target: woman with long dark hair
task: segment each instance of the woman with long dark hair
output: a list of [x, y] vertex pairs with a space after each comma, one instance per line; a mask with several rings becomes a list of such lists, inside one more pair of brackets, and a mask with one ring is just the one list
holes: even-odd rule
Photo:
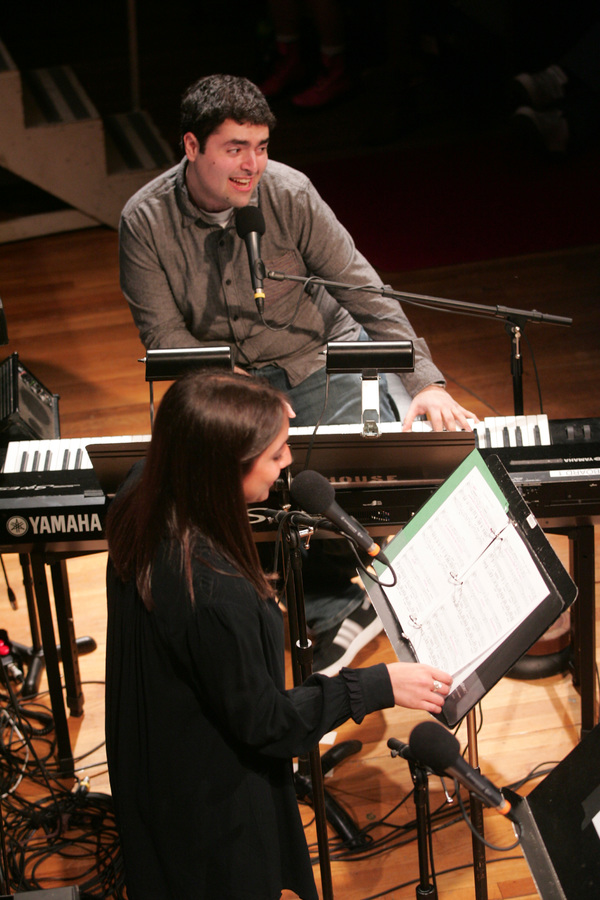
[[344, 670], [333, 679], [314, 674], [298, 687], [285, 690], [283, 621], [273, 584], [262, 570], [248, 519], [247, 504], [265, 500], [281, 469], [291, 462], [287, 439], [291, 410], [284, 396], [262, 380], [215, 370], [189, 373], [170, 387], [160, 404], [145, 464], [132, 473], [110, 507], [106, 528], [109, 547], [106, 724], [108, 764], [125, 865], [129, 900], [277, 900], [285, 887], [305, 900], [318, 900], [294, 789], [291, 759], [312, 749], [323, 735], [351, 717], [359, 723], [367, 713], [396, 704], [439, 713], [451, 680], [445, 672], [421, 664], [399, 663]]

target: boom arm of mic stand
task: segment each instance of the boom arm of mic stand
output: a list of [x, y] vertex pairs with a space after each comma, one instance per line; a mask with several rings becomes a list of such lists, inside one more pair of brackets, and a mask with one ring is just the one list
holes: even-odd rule
[[265, 274], [268, 279], [280, 281], [286, 280], [329, 288], [370, 293], [421, 306], [441, 309], [446, 311], [492, 318], [498, 318], [509, 321], [519, 321], [522, 326], [526, 321], [567, 326], [572, 325], [572, 318], [547, 314], [534, 310], [522, 310], [499, 305], [493, 306], [432, 296], [396, 291], [389, 286], [359, 285], [333, 281], [311, 277], [294, 276], [274, 271], [269, 271]]
[[522, 360], [520, 350], [521, 334], [527, 322], [533, 322], [566, 326], [572, 325], [572, 318], [547, 314], [534, 310], [522, 310], [498, 305], [493, 306], [424, 295], [396, 291], [388, 286], [378, 287], [374, 285], [355, 285], [309, 277], [293, 276], [274, 271], [270, 271], [265, 274], [268, 279], [294, 281], [341, 290], [362, 291], [428, 308], [434, 308], [461, 314], [487, 318], [499, 318], [506, 322], [505, 328], [511, 338], [511, 372], [513, 384], [514, 415], [523, 415]]

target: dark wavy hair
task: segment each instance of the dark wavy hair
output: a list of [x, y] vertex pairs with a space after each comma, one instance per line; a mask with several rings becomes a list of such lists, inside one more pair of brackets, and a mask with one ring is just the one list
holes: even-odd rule
[[135, 580], [139, 594], [148, 608], [153, 606], [151, 588], [153, 562], [161, 542], [166, 540], [178, 549], [183, 572], [193, 601], [192, 566], [197, 539], [201, 536], [251, 582], [262, 597], [273, 596], [274, 590], [260, 563], [249, 520], [242, 481], [259, 455], [276, 439], [284, 421], [286, 398], [265, 380], [214, 369], [190, 371], [173, 384], [164, 395], [155, 418], [153, 432], [141, 477], [131, 486], [124, 488], [112, 502], [107, 516], [106, 531], [110, 557], [118, 577], [123, 581]]
[[180, 110], [180, 137], [183, 147], [183, 137], [188, 132], [192, 132], [198, 140], [200, 152], [204, 153], [208, 137], [228, 119], [232, 120], [240, 124], [265, 125], [271, 130], [275, 127], [276, 119], [260, 89], [245, 77], [219, 74], [202, 77], [187, 89], [182, 98]]

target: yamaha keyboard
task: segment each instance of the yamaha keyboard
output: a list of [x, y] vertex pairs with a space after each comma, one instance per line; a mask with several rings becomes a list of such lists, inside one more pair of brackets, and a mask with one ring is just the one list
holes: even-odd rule
[[32, 440], [13, 441], [1, 451], [0, 488], [0, 546], [10, 545], [26, 553], [30, 546], [52, 545], [53, 550], [74, 549], [81, 543], [82, 549], [89, 548], [91, 541], [103, 541], [104, 523], [108, 497], [100, 484], [87, 449], [90, 446], [111, 448], [115, 446], [147, 447], [149, 435], [136, 436], [115, 436], [96, 438]]
[[[317, 470], [334, 484], [339, 504], [376, 535], [404, 525], [460, 463], [476, 446], [484, 456], [497, 453], [541, 524], [545, 521], [600, 521], [600, 419], [549, 420], [544, 416], [528, 417], [491, 417], [474, 426], [474, 432], [432, 433], [427, 422], [416, 422], [412, 432], [402, 433], [400, 423], [382, 423], [380, 437], [363, 437], [361, 426], [321, 426], [315, 437], [313, 428], [291, 428], [289, 441], [294, 459], [289, 471], [292, 477], [304, 466]], [[88, 546], [88, 542], [102, 539], [107, 503], [131, 465], [145, 454], [150, 435], [12, 442], [5, 450], [0, 473], [0, 546], [13, 545], [20, 549], [35, 544]], [[251, 518], [257, 532], [261, 532], [261, 514], [253, 509]]]

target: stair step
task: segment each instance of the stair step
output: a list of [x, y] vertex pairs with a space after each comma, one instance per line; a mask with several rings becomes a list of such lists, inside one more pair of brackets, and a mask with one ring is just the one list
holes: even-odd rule
[[52, 234], [97, 227], [101, 224], [95, 219], [77, 210], [69, 208], [50, 212], [31, 214], [5, 220], [0, 220], [0, 244], [4, 244]]
[[14, 62], [7, 49], [4, 44], [0, 40], [0, 73], [8, 71], [15, 71], [16, 67]]
[[23, 74], [23, 93], [25, 109], [26, 126], [78, 122], [91, 119], [99, 119], [99, 114], [70, 66], [54, 66], [49, 68], [32, 70]]
[[172, 152], [146, 113], [142, 111], [132, 111], [130, 112], [108, 116], [104, 120], [107, 154], [107, 166], [109, 173], [127, 170], [141, 170], [164, 169], [176, 162]]

